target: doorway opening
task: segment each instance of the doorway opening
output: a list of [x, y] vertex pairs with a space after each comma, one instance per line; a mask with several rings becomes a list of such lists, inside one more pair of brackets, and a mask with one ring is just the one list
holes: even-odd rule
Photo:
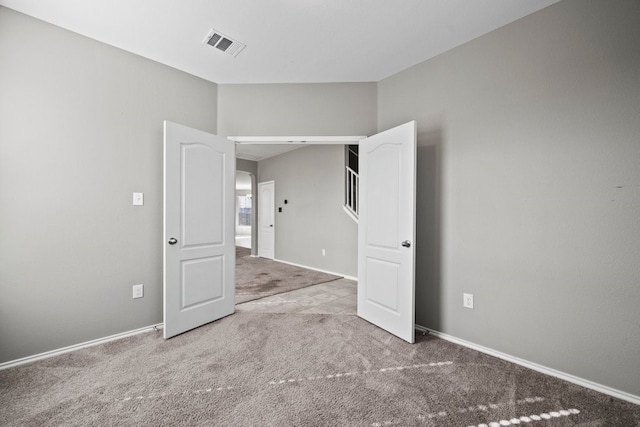
[[[344, 190], [343, 207], [356, 219], [357, 229], [358, 315], [410, 342], [414, 341], [414, 302], [415, 178], [416, 131], [414, 121], [366, 139], [364, 153], [355, 152], [362, 138], [350, 141], [346, 138], [334, 137], [265, 137], [228, 138], [236, 141], [236, 155], [241, 147], [249, 145], [284, 145], [288, 151], [302, 146], [327, 144], [344, 146], [346, 171], [341, 186]], [[259, 179], [274, 178], [284, 182], [285, 188], [278, 198], [278, 226], [280, 247], [293, 247], [282, 254], [283, 259], [291, 259], [307, 265], [335, 266], [349, 269], [352, 251], [343, 250], [344, 246], [332, 244], [328, 238], [334, 230], [344, 236], [351, 236], [351, 228], [347, 229], [344, 221], [336, 218], [333, 211], [317, 208], [318, 215], [309, 208], [321, 198], [310, 194], [309, 190], [318, 188], [317, 195], [328, 195], [330, 200], [335, 194], [315, 182], [309, 182], [307, 171], [323, 172], [323, 160], [335, 161], [337, 150], [332, 150], [333, 155], [325, 157], [321, 150], [314, 149], [313, 158], [303, 155], [291, 155], [297, 160], [290, 169], [278, 160], [270, 161], [263, 166]], [[274, 206], [263, 207], [262, 193], [259, 189], [258, 200], [259, 217], [267, 210], [270, 215], [274, 213]], [[310, 218], [325, 227], [310, 228], [303, 223]], [[303, 236], [308, 234], [312, 237], [313, 247], [302, 240]], [[360, 217], [360, 206], [366, 206], [368, 215]], [[368, 171], [361, 179], [369, 184], [363, 187], [358, 172]], [[331, 188], [335, 188], [335, 180], [328, 181]], [[262, 247], [260, 234], [258, 246]], [[281, 244], [288, 241], [292, 246]], [[332, 227], [325, 226], [330, 222]]]
[[[164, 188], [164, 236], [167, 243], [164, 253], [164, 308], [165, 338], [234, 313], [235, 266], [227, 265], [234, 260], [235, 192], [236, 150], [231, 142], [215, 135], [165, 121], [164, 137], [165, 149]], [[361, 178], [358, 193], [358, 204], [368, 208], [360, 212], [358, 224], [358, 246], [357, 315], [412, 343], [414, 339], [414, 302], [415, 176], [416, 126], [414, 121], [364, 139], [366, 150], [359, 150]], [[263, 207], [263, 201], [271, 199], [262, 195], [264, 184], [274, 184], [267, 181], [259, 186], [257, 194], [259, 211], [275, 214], [274, 206]], [[303, 173], [319, 163], [315, 156], [300, 167]], [[183, 313], [185, 305], [191, 309], [197, 307], [202, 310], [177, 318], [175, 312]], [[390, 257], [380, 262], [381, 254], [367, 255], [374, 249]], [[373, 316], [364, 312], [365, 302], [372, 308]], [[185, 149], [183, 140], [197, 141]], [[301, 198], [308, 201], [310, 192], [301, 192]], [[179, 241], [172, 235], [179, 235], [181, 247], [172, 248]], [[409, 218], [399, 218], [398, 212], [408, 213]], [[398, 314], [389, 321], [389, 310]], [[338, 251], [337, 261], [341, 260], [343, 254]], [[241, 221], [238, 203], [238, 226]], [[191, 257], [184, 261], [183, 252]], [[308, 184], [303, 188], [313, 188], [314, 184]], [[394, 257], [398, 251], [406, 255]], [[402, 275], [394, 274], [394, 270], [402, 271]], [[316, 234], [317, 242], [324, 236]], [[223, 173], [211, 173], [212, 168]], [[185, 289], [190, 291], [185, 300]], [[252, 200], [250, 214], [254, 212]], [[388, 280], [398, 275], [395, 281]]]
[[236, 171], [235, 192], [235, 236], [236, 246], [252, 249], [252, 236], [254, 227], [253, 220], [253, 214], [254, 208], [253, 204], [254, 194], [252, 182], [252, 177], [250, 173], [241, 171]]

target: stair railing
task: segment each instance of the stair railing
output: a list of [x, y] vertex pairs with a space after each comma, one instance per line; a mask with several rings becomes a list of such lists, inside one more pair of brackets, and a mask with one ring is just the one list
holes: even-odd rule
[[358, 173], [357, 173], [347, 166], [346, 165], [345, 194], [345, 207], [350, 211], [357, 217], [358, 215], [358, 199], [359, 177]]

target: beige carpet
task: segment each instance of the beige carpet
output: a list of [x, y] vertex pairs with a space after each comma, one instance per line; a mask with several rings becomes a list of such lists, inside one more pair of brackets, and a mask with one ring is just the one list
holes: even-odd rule
[[275, 314], [241, 312], [166, 341], [159, 332], [151, 332], [10, 369], [0, 371], [0, 425], [7, 426], [459, 426], [465, 427], [517, 425], [548, 427], [581, 426], [637, 426], [640, 422], [640, 407], [559, 380], [430, 336], [420, 336], [416, 344], [410, 345], [356, 317], [347, 315]]
[[341, 276], [332, 275], [258, 257], [250, 257], [250, 249], [236, 246], [236, 304], [254, 300], [281, 293], [339, 279]]

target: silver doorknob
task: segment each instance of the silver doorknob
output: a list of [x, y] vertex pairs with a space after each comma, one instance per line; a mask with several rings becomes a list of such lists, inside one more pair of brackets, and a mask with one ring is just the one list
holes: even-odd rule
[[407, 240], [406, 240], [401, 243], [402, 246], [407, 248], [411, 247], [411, 242]]
[[171, 237], [168, 241], [168, 243], [171, 245], [173, 245], [177, 243], [177, 239], [172, 237], [172, 239]]

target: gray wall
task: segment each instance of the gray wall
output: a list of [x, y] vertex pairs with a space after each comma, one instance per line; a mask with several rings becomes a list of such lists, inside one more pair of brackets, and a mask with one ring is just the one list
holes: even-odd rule
[[[162, 322], [162, 121], [166, 119], [211, 132], [216, 132], [217, 85], [0, 7], [0, 362], [14, 359]], [[135, 190], [145, 193], [145, 207], [132, 207], [132, 194]], [[132, 284], [145, 284], [144, 299], [131, 299]]]
[[257, 175], [257, 162], [244, 159], [236, 159], [236, 170], [241, 171], [247, 172], [253, 175]]
[[[357, 224], [343, 211], [344, 187], [344, 145], [312, 145], [283, 154], [279, 156], [263, 160], [258, 163], [258, 174], [260, 182], [275, 180], [276, 212], [278, 207], [282, 207], [282, 213], [275, 212], [275, 258], [353, 277], [357, 276]], [[326, 250], [326, 255], [322, 256], [322, 249]], [[289, 202], [284, 204], [285, 199]]]
[[[152, 324], [161, 321], [162, 149], [161, 120], [167, 119], [223, 135], [368, 135], [416, 118], [419, 125], [418, 171], [417, 320], [421, 325], [640, 396], [639, 278], [640, 228], [640, 72], [640, 7], [637, 1], [567, 0], [376, 84], [262, 85], [215, 85], [98, 43], [0, 7], [0, 319], [0, 362]], [[336, 227], [310, 212], [308, 194], [319, 194], [336, 174], [319, 171], [340, 166], [339, 188], [342, 192], [342, 151], [336, 147], [309, 147], [261, 163], [262, 180], [275, 179], [278, 200], [292, 200], [278, 217], [277, 257], [351, 275], [354, 271], [328, 261], [338, 252], [325, 237], [316, 227]], [[318, 240], [306, 253], [280, 253], [304, 226], [304, 217]], [[476, 309], [462, 309], [462, 291], [475, 294]], [[131, 207], [131, 192], [145, 191], [145, 207]], [[145, 283], [145, 298], [131, 300], [131, 284]], [[320, 157], [327, 167], [317, 168]]]
[[219, 85], [218, 94], [218, 134], [224, 136], [314, 136], [335, 135], [339, 136], [368, 135], [376, 132], [376, 83], [337, 83], [335, 84], [263, 84]]
[[[275, 180], [277, 206], [281, 206], [284, 197], [292, 200], [276, 218], [276, 258], [282, 260], [352, 276], [357, 276], [356, 248], [357, 244], [357, 226], [342, 210], [344, 183], [344, 146], [318, 147], [300, 149], [277, 157], [258, 162], [258, 182]], [[218, 85], [218, 134], [225, 136], [321, 136], [330, 135], [345, 136], [370, 135], [376, 132], [377, 85], [373, 83], [339, 83], [335, 84], [280, 84]], [[321, 248], [326, 248], [326, 257], [321, 256]], [[253, 239], [254, 254], [258, 243]], [[318, 156], [315, 160], [311, 153]]]
[[[417, 323], [435, 330], [640, 396], [640, 91], [640, 3], [632, 0], [603, 1], [566, 0], [380, 82], [378, 128], [382, 130], [415, 118], [419, 125]], [[462, 308], [462, 292], [475, 294], [475, 310]]]

